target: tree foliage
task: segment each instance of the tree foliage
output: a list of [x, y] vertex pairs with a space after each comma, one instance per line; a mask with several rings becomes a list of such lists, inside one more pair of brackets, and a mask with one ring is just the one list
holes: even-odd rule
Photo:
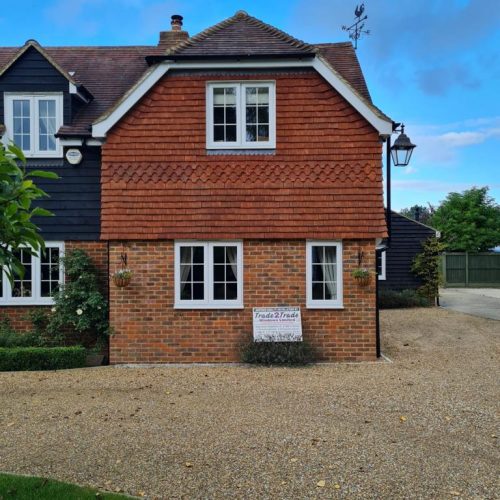
[[477, 188], [475, 187], [460, 193], [451, 192], [437, 209], [432, 217], [431, 225], [441, 231], [442, 241], [447, 244], [447, 249], [453, 251], [460, 251], [477, 252], [486, 251], [500, 244], [500, 207], [488, 193], [488, 187]]
[[399, 212], [402, 215], [423, 224], [429, 225], [435, 209], [430, 203], [428, 207], [421, 205], [416, 204], [408, 208], [403, 209]]
[[38, 170], [27, 172], [25, 158], [21, 150], [12, 144], [6, 147], [0, 144], [0, 209], [1, 213], [0, 224], [0, 268], [3, 267], [10, 281], [15, 275], [24, 276], [24, 269], [17, 256], [19, 248], [26, 247], [28, 252], [35, 254], [44, 249], [44, 242], [39, 232], [39, 228], [31, 221], [34, 216], [52, 216], [52, 213], [42, 208], [32, 206], [34, 201], [48, 195], [34, 184], [33, 178], [39, 178], [58, 179], [57, 173]]
[[440, 254], [447, 246], [435, 237], [430, 237], [422, 245], [423, 249], [421, 253], [417, 254], [412, 265], [412, 272], [422, 279], [423, 284], [418, 291], [421, 295], [427, 298], [430, 304], [435, 304], [439, 291], [439, 287], [441, 284], [441, 276], [439, 263], [440, 259]]

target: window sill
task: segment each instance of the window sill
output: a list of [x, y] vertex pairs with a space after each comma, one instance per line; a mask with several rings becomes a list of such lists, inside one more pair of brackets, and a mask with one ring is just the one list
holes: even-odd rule
[[54, 306], [54, 299], [48, 299], [46, 300], [28, 300], [24, 301], [20, 300], [12, 301], [11, 300], [7, 301], [0, 301], [0, 307], [21, 306]]
[[270, 148], [253, 148], [237, 149], [228, 147], [226, 148], [219, 148], [215, 149], [207, 148], [206, 151], [208, 155], [262, 155], [276, 155], [276, 150], [274, 147]]
[[307, 309], [320, 309], [337, 310], [341, 310], [345, 309], [343, 305], [343, 304], [334, 305], [318, 304], [313, 304], [309, 303], [305, 305]]
[[228, 304], [229, 305], [223, 304], [205, 304], [201, 305], [185, 304], [179, 304], [174, 304], [174, 309], [179, 310], [219, 310], [244, 309], [244, 306], [241, 304], [234, 304], [236, 305]]

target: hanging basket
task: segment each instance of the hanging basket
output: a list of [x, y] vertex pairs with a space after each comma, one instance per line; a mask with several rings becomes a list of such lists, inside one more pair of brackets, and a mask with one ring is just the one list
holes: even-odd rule
[[371, 276], [369, 275], [366, 275], [362, 276], [356, 276], [355, 279], [359, 286], [364, 287], [368, 286], [369, 285], [371, 280]]
[[128, 286], [131, 280], [132, 276], [132, 272], [129, 270], [120, 270], [118, 271], [112, 275], [112, 278], [114, 283], [116, 287], [122, 288]]

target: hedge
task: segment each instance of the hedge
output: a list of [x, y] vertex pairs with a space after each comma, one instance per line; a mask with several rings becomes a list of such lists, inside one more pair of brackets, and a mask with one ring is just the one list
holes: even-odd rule
[[314, 352], [310, 344], [306, 341], [296, 342], [288, 342], [271, 341], [267, 342], [251, 342], [243, 347], [241, 355], [243, 362], [252, 364], [271, 365], [285, 365], [289, 366], [306, 365], [314, 361]]
[[381, 290], [379, 293], [378, 304], [381, 309], [412, 308], [417, 307], [430, 307], [431, 305], [428, 299], [417, 293], [417, 291], [408, 289], [408, 290], [397, 291], [393, 290]]
[[86, 351], [84, 347], [75, 346], [73, 347], [55, 347], [51, 348], [43, 347], [30, 347], [24, 348], [20, 347], [14, 348], [0, 348], [0, 371], [47, 370], [52, 370], [84, 367], [86, 359]]

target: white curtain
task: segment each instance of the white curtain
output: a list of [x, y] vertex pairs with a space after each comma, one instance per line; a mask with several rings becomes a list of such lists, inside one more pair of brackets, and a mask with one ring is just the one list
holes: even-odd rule
[[323, 260], [322, 264], [324, 280], [326, 281], [326, 285], [331, 295], [332, 299], [337, 299], [336, 288], [336, 247], [324, 247], [324, 254], [322, 251], [319, 258]]
[[236, 278], [236, 280], [238, 280], [237, 269], [237, 247], [229, 246], [227, 247], [226, 248], [226, 252], [227, 258], [231, 266], [233, 273]]
[[191, 262], [191, 254], [193, 251], [193, 247], [180, 247], [180, 255], [181, 269], [180, 276], [181, 280], [180, 287], [181, 297], [185, 286], [187, 285], [186, 280], [192, 267]]

